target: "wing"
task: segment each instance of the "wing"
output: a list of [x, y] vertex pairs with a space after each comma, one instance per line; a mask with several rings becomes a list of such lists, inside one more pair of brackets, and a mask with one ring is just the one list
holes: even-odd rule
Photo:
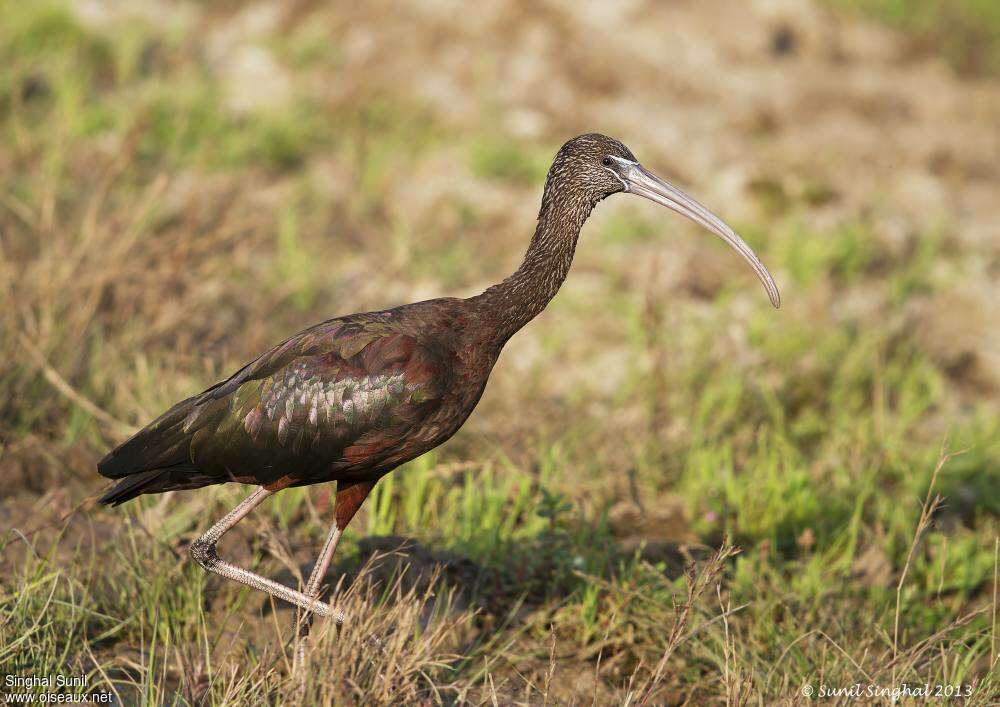
[[272, 376], [298, 358], [337, 351], [348, 357], [352, 354], [352, 348], [360, 349], [377, 338], [377, 333], [368, 334], [363, 326], [348, 327], [345, 320], [330, 320], [291, 337], [242, 368], [236, 374], [198, 394], [176, 404], [111, 451], [98, 464], [99, 473], [110, 478], [122, 478], [169, 468], [187, 474], [194, 472], [190, 451], [192, 435], [218, 425], [224, 418], [229, 399], [245, 384]]
[[413, 434], [440, 406], [447, 389], [453, 355], [446, 348], [428, 340], [393, 331], [381, 323], [335, 322], [318, 326], [287, 341], [245, 367], [228, 380], [204, 392], [195, 410], [185, 418], [184, 429], [190, 436], [190, 458], [200, 473], [267, 484], [288, 477], [296, 483], [364, 475], [420, 445], [421, 439]]

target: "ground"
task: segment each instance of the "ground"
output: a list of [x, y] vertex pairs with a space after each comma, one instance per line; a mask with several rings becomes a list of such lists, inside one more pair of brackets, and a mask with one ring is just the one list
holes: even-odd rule
[[[403, 704], [796, 704], [856, 685], [868, 701], [887, 703], [905, 684], [967, 695], [967, 704], [988, 704], [998, 695], [997, 550], [1000, 504], [1000, 246], [1000, 12], [992, 1], [871, 0], [572, 3], [369, 3], [17, 2], [0, 3], [0, 351], [6, 364], [0, 378], [0, 675], [85, 677], [85, 690], [114, 691], [125, 704]], [[108, 448], [176, 400], [205, 388], [283, 337], [330, 316], [481, 290], [515, 269], [531, 232], [547, 164], [564, 139], [589, 130], [620, 137], [647, 166], [705, 201], [752, 244], [780, 283], [784, 305], [776, 312], [743, 262], [710, 235], [648, 203], [620, 195], [602, 204], [584, 231], [573, 272], [550, 308], [508, 344], [480, 406], [455, 440], [385, 478], [351, 527], [329, 577], [350, 620], [339, 630], [318, 623], [307, 686], [290, 676], [290, 610], [203, 572], [187, 558], [186, 545], [248, 492], [238, 487], [171, 493], [108, 510], [94, 503], [107, 484], [94, 465]], [[281, 492], [222, 542], [221, 554], [288, 582], [308, 571], [330, 523], [329, 487]]]

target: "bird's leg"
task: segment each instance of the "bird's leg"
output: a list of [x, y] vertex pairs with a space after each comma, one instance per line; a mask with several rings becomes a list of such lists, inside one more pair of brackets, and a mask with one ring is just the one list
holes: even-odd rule
[[[322, 582], [343, 532], [341, 528], [334, 522], [324, 544], [323, 548], [306, 584], [304, 593], [316, 604], [320, 604], [319, 595]], [[306, 646], [312, 622], [312, 616], [308, 611], [300, 609], [296, 612], [295, 629], [296, 642], [294, 651], [293, 668], [293, 674], [298, 674], [304, 663]]]
[[327, 604], [315, 602], [314, 598], [274, 581], [220, 559], [215, 546], [222, 536], [248, 515], [250, 511], [275, 492], [262, 486], [214, 525], [203, 535], [191, 544], [189, 551], [193, 559], [206, 570], [264, 592], [272, 596], [323, 616], [331, 616], [339, 623], [344, 622], [344, 615]]
[[320, 591], [322, 581], [328, 569], [340, 540], [343, 530], [334, 523], [331, 527], [322, 550], [306, 584], [304, 593], [308, 596], [314, 598], [318, 596]]
[[[317, 603], [322, 581], [326, 574], [344, 530], [358, 510], [374, 486], [374, 482], [342, 482], [338, 481], [334, 504], [334, 522], [305, 587], [305, 595]], [[296, 620], [297, 643], [292, 671], [297, 673], [304, 661], [306, 644], [311, 626], [311, 616], [300, 610]]]

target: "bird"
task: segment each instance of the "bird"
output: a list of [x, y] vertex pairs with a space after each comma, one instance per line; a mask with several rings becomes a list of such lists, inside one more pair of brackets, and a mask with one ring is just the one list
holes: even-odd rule
[[[506, 342], [546, 308], [568, 275], [583, 225], [599, 202], [617, 193], [635, 194], [664, 206], [703, 226], [734, 248], [758, 275], [775, 309], [781, 305], [776, 282], [748, 245], [726, 224], [696, 200], [645, 168], [622, 142], [595, 132], [571, 138], [559, 149], [547, 174], [535, 229], [520, 267], [506, 279], [469, 298], [438, 298], [383, 310], [331, 318], [293, 335], [211, 387], [173, 406], [98, 461], [98, 472], [118, 482], [99, 499], [113, 507], [142, 495], [235, 482], [256, 488], [245, 499], [189, 545], [190, 557], [206, 570], [298, 606], [302, 614], [345, 620], [344, 612], [319, 599], [321, 586], [345, 529], [379, 480], [394, 469], [444, 443], [460, 429], [477, 405]], [[230, 563], [218, 556], [217, 542], [266, 499], [283, 489], [335, 481], [331, 527], [310, 576], [301, 591]]]

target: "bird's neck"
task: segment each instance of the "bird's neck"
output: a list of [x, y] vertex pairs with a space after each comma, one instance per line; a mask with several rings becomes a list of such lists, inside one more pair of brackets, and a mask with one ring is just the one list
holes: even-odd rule
[[559, 199], [558, 190], [546, 188], [535, 232], [521, 265], [513, 274], [500, 283], [489, 288], [476, 298], [493, 322], [497, 343], [501, 345], [542, 311], [556, 294], [569, 272], [580, 231], [595, 204], [565, 195]]

